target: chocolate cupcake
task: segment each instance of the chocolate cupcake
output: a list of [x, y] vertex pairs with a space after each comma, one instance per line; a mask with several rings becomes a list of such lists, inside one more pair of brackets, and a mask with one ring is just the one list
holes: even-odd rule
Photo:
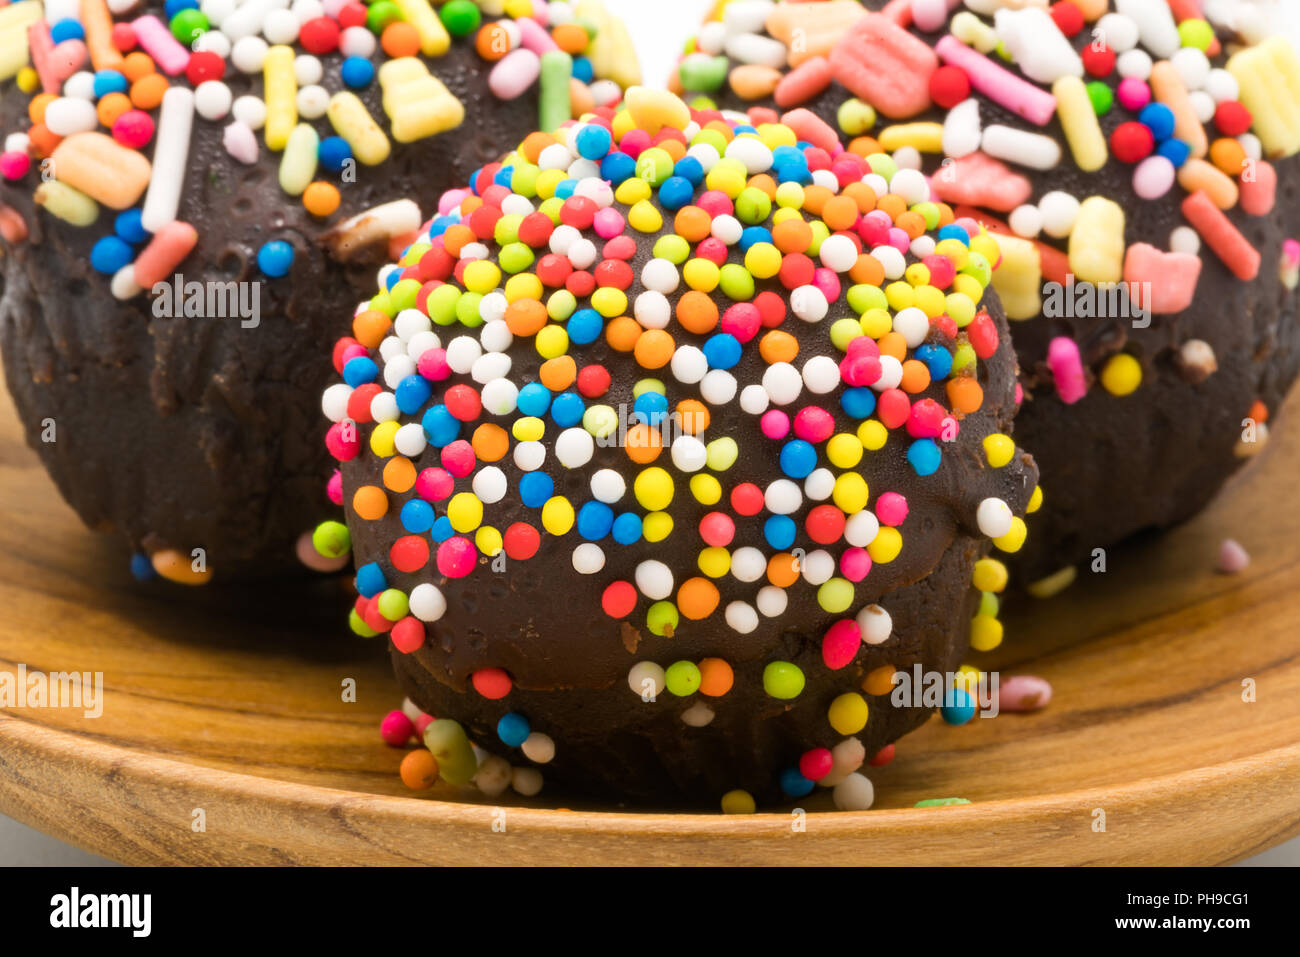
[[976, 3], [835, 0], [779, 4], [734, 0], [706, 27], [678, 73], [678, 83], [759, 119], [805, 109], [931, 173], [935, 193], [997, 233], [1004, 260], [994, 279], [1010, 319], [1025, 395], [1016, 434], [1043, 469], [1046, 500], [1030, 542], [1017, 558], [1025, 583], [1044, 579], [1040, 592], [1068, 583], [1080, 560], [1104, 569], [1104, 548], [1137, 532], [1178, 523], [1204, 506], [1243, 461], [1266, 445], [1269, 414], [1277, 410], [1300, 369], [1295, 287], [1300, 263], [1300, 166], [1300, 66], [1295, 55], [1296, 9], [1285, 4], [1179, 0], [1066, 0], [1043, 7], [986, 0]]
[[325, 374], [313, 356], [341, 331], [337, 304], [365, 296], [392, 243], [402, 247], [436, 209], [436, 197], [527, 135], [616, 100], [637, 71], [623, 28], [591, 0], [579, 4], [453, 0], [435, 7], [425, 0], [297, 0], [293, 5], [216, 0], [116, 5], [99, 0], [22, 1], [0, 9], [0, 175], [0, 254], [3, 258], [0, 340], [8, 383], [29, 437], [63, 494], [89, 526], [114, 530], [131, 546], [136, 573], [189, 583], [289, 571], [301, 556], [318, 568], [340, 567], [346, 556], [323, 559], [300, 538], [333, 509], [319, 481], [332, 467], [315, 434]]
[[[1001, 641], [996, 601], [1007, 575], [989, 545], [1014, 553], [1025, 540], [1024, 512], [1037, 504], [1036, 469], [1008, 435], [1016, 407], [1015, 361], [991, 278], [997, 245], [975, 222], [930, 199], [923, 177], [882, 155], [843, 151], [830, 127], [810, 115], [756, 129], [690, 109], [670, 93], [634, 87], [613, 119], [594, 117], [536, 137], [441, 201], [442, 213], [379, 279], [379, 290], [332, 352], [340, 380], [325, 390], [329, 450], [341, 461], [344, 501], [358, 576], [352, 628], [362, 636], [387, 635], [402, 689], [433, 720], [422, 730], [429, 757], [409, 777], [428, 782], [434, 764], [450, 783], [534, 793], [543, 775], [563, 793], [740, 810], [828, 786], [841, 808], [869, 807], [873, 789], [861, 768], [941, 706], [946, 720], [961, 724], [974, 714], [978, 673], [962, 660]], [[894, 686], [898, 671], [935, 686], [914, 698]], [[343, 536], [333, 523], [319, 530], [326, 541]]]

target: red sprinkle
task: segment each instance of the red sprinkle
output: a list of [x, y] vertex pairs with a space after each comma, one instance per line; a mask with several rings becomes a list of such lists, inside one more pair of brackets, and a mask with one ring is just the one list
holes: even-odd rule
[[479, 669], [471, 675], [471, 681], [474, 688], [480, 695], [489, 700], [499, 700], [509, 694], [512, 689], [512, 682], [509, 676], [503, 669], [497, 668]]
[[603, 592], [601, 602], [602, 608], [607, 615], [616, 619], [626, 618], [634, 611], [637, 601], [637, 593], [635, 587], [629, 582], [620, 580], [611, 583]]
[[971, 90], [969, 78], [965, 72], [959, 68], [951, 65], [944, 65], [935, 70], [930, 77], [929, 90], [931, 98], [939, 107], [950, 109], [967, 98]]
[[579, 393], [586, 398], [595, 398], [606, 394], [610, 387], [612, 379], [610, 373], [602, 365], [594, 364], [585, 367], [579, 371], [576, 382]]
[[1225, 136], [1236, 137], [1250, 130], [1253, 119], [1251, 113], [1239, 101], [1222, 101], [1217, 105], [1214, 118], [1215, 123], [1220, 132]]
[[739, 514], [745, 516], [757, 515], [764, 507], [764, 496], [762, 490], [754, 483], [742, 483], [732, 490], [730, 498], [732, 508]]
[[1109, 76], [1115, 68], [1116, 54], [1112, 49], [1104, 45], [1098, 48], [1093, 44], [1088, 44], [1080, 54], [1085, 69], [1088, 74], [1095, 77], [1102, 78]]
[[427, 564], [430, 551], [429, 541], [419, 535], [407, 535], [397, 539], [390, 549], [390, 560], [396, 569], [403, 572], [410, 573], [420, 570]]
[[833, 768], [833, 757], [831, 751], [825, 748], [815, 748], [804, 753], [799, 759], [799, 770], [802, 776], [811, 781], [817, 781], [827, 776]]
[[1068, 37], [1073, 37], [1083, 30], [1085, 22], [1084, 15], [1077, 5], [1069, 0], [1061, 0], [1050, 7], [1050, 14], [1060, 30]]
[[536, 554], [540, 546], [540, 533], [534, 528], [526, 523], [516, 522], [507, 529], [503, 537], [503, 548], [508, 558], [515, 560], [528, 560]]
[[391, 630], [390, 637], [394, 646], [401, 652], [407, 654], [414, 652], [424, 645], [426, 638], [424, 623], [412, 616], [407, 616], [396, 623]]
[[1154, 147], [1154, 136], [1148, 127], [1138, 121], [1129, 121], [1119, 125], [1112, 134], [1110, 142], [1112, 152], [1119, 161], [1132, 164], [1136, 163], [1150, 155]]

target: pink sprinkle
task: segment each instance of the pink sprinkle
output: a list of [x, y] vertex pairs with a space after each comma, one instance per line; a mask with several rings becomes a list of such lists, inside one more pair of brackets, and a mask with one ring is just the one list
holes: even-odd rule
[[450, 578], [459, 578], [468, 576], [472, 571], [476, 562], [476, 548], [466, 537], [454, 536], [437, 546], [436, 564], [440, 573]]
[[702, 540], [711, 547], [725, 547], [730, 544], [734, 537], [735, 531], [734, 521], [727, 515], [721, 512], [711, 512], [701, 519], [699, 529]]
[[382, 721], [380, 729], [381, 736], [386, 744], [393, 747], [401, 747], [406, 745], [415, 731], [415, 726], [401, 710], [393, 710]]
[[938, 255], [926, 256], [922, 261], [929, 271], [931, 285], [941, 290], [949, 287], [955, 279], [956, 270], [953, 261], [946, 256]]
[[[418, 735], [422, 738], [424, 733], [428, 726], [436, 719], [434, 715], [422, 712], [416, 723], [416, 730]], [[891, 744], [889, 747], [893, 747]]]
[[1300, 240], [1292, 239], [1288, 239], [1283, 242], [1283, 255], [1287, 258], [1292, 266], [1300, 266]]
[[889, 229], [887, 242], [900, 252], [906, 254], [910, 248], [911, 240], [906, 231], [899, 227], [894, 226]]
[[608, 241], [603, 247], [602, 254], [603, 258], [626, 261], [632, 259], [637, 250], [636, 242], [632, 237], [625, 235], [619, 235]]
[[893, 527], [900, 526], [907, 517], [909, 509], [906, 497], [899, 493], [890, 491], [882, 494], [878, 499], [875, 510], [875, 514], [882, 525]]
[[909, 411], [906, 426], [908, 433], [914, 438], [935, 438], [941, 434], [944, 420], [947, 416], [943, 406], [932, 399], [926, 398], [913, 403]]
[[339, 469], [335, 469], [327, 483], [327, 496], [332, 503], [338, 506], [343, 505], [343, 490], [341, 472]]
[[1052, 687], [1046, 679], [1030, 675], [1016, 675], [1001, 681], [997, 691], [998, 710], [1010, 712], [1026, 712], [1039, 710], [1047, 705], [1052, 697]]
[[1116, 91], [1116, 97], [1122, 107], [1131, 112], [1137, 112], [1150, 103], [1152, 94], [1146, 82], [1137, 77], [1126, 77], [1119, 84]]
[[417, 361], [417, 370], [420, 375], [430, 381], [441, 381], [450, 377], [451, 371], [447, 362], [445, 350], [440, 347], [436, 347], [426, 350]]
[[1236, 574], [1245, 570], [1250, 565], [1250, 557], [1242, 545], [1233, 539], [1225, 539], [1220, 543], [1218, 558], [1218, 570], [1227, 574]]
[[794, 131], [797, 139], [808, 142], [828, 152], [832, 151], [839, 141], [837, 132], [816, 114], [805, 108], [799, 108], [785, 113], [781, 118], [781, 122]]
[[843, 619], [834, 623], [825, 634], [822, 645], [822, 656], [827, 667], [833, 670], [838, 670], [847, 666], [856, 654], [861, 645], [861, 630], [854, 619]]
[[794, 422], [794, 433], [799, 438], [815, 444], [828, 440], [834, 432], [835, 424], [833, 415], [823, 408], [816, 406], [809, 406], [800, 410], [796, 415]]
[[476, 457], [471, 445], [467, 440], [458, 439], [443, 448], [440, 455], [440, 459], [443, 466], [450, 474], [456, 477], [465, 477], [471, 474], [476, 464]]
[[642, 129], [633, 129], [626, 133], [619, 142], [619, 150], [635, 160], [644, 150], [650, 147], [652, 141], [649, 133]]
[[701, 195], [695, 204], [714, 218], [724, 215], [731, 215], [734, 211], [734, 205], [731, 200], [726, 194], [716, 190], [708, 190]]
[[783, 438], [790, 431], [790, 419], [786, 413], [778, 409], [771, 409], [764, 413], [760, 419], [760, 428], [766, 437], [774, 440]]
[[351, 359], [359, 357], [369, 357], [369, 352], [364, 345], [357, 343], [344, 348], [341, 357], [341, 363], [345, 366]]
[[862, 581], [871, 570], [872, 562], [868, 552], [864, 549], [859, 547], [851, 547], [845, 551], [841, 557], [840, 566], [843, 576], [850, 581], [855, 582]]
[[833, 754], [829, 749], [822, 747], [809, 750], [800, 756], [799, 769], [801, 775], [807, 779], [815, 782], [829, 775], [833, 769], [834, 763]]
[[869, 386], [878, 381], [883, 373], [879, 357], [863, 353], [854, 356], [851, 351], [840, 364], [840, 372], [842, 380], [851, 387]]
[[593, 225], [596, 232], [602, 239], [611, 239], [622, 234], [625, 227], [625, 219], [619, 212], [612, 207], [606, 207], [595, 214]]
[[814, 272], [812, 284], [822, 292], [828, 302], [832, 303], [839, 299], [841, 289], [841, 284], [839, 278], [833, 270], [819, 266]]
[[1078, 346], [1074, 341], [1066, 337], [1056, 337], [1049, 343], [1048, 364], [1054, 378], [1058, 395], [1063, 403], [1070, 405], [1082, 399], [1087, 394], [1087, 386]]
[[427, 501], [441, 501], [450, 496], [454, 488], [454, 479], [450, 473], [442, 468], [436, 467], [429, 467], [421, 471], [416, 479], [415, 490], [417, 496]]
[[438, 209], [439, 215], [448, 215], [461, 204], [466, 197], [470, 195], [470, 190], [462, 188], [448, 191], [442, 194], [439, 200]]
[[552, 37], [538, 22], [530, 18], [522, 18], [515, 21], [520, 31], [521, 41], [521, 46], [531, 50], [539, 55], [559, 49]]
[[354, 459], [359, 453], [361, 446], [360, 439], [355, 425], [351, 425], [345, 430], [342, 423], [333, 423], [326, 433], [326, 445], [329, 452], [335, 459], [342, 462]]
[[0, 154], [0, 176], [11, 181], [16, 181], [22, 179], [30, 169], [30, 159], [26, 153], [15, 151]]
[[730, 307], [723, 313], [720, 324], [722, 332], [730, 334], [743, 344], [748, 342], [757, 334], [762, 324], [762, 316], [760, 310], [751, 303], [736, 303]]

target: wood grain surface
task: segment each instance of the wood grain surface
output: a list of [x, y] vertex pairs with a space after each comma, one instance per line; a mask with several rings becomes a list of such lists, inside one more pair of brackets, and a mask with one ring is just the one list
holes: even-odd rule
[[[84, 529], [24, 445], [6, 393], [0, 416], [0, 671], [102, 671], [105, 691], [99, 718], [71, 708], [0, 710], [0, 812], [115, 861], [145, 864], [700, 864], [1203, 864], [1238, 861], [1300, 833], [1300, 511], [1293, 496], [1300, 465], [1300, 396], [1293, 397], [1268, 450], [1196, 522], [1111, 552], [1106, 574], [1087, 574], [1062, 596], [1009, 608], [1004, 647], [970, 661], [1003, 674], [1036, 673], [1051, 680], [1056, 694], [1047, 710], [948, 727], [936, 718], [900, 743], [894, 764], [871, 772], [878, 800], [868, 813], [836, 813], [824, 794], [803, 802], [806, 814], [785, 810], [745, 817], [585, 806], [544, 790], [537, 798], [485, 803], [478, 793], [445, 787], [413, 797], [396, 777], [402, 753], [379, 742], [377, 722], [400, 701], [381, 644], [352, 637], [341, 621], [347, 590], [338, 580], [196, 589], [133, 582], [117, 542]], [[1239, 539], [1254, 557], [1246, 573], [1230, 577], [1214, 572], [1218, 541], [1227, 534]], [[974, 804], [914, 810], [918, 799], [958, 796]], [[357, 686], [355, 703], [341, 693], [349, 678]], [[1253, 681], [1256, 701], [1242, 700], [1245, 680]]]

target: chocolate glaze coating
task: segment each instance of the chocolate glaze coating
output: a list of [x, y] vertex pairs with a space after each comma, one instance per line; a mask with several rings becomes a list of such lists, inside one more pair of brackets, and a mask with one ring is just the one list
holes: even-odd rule
[[[485, 66], [469, 38], [455, 41], [446, 56], [424, 62], [467, 107], [460, 128], [411, 144], [393, 143], [392, 156], [379, 167], [357, 166], [355, 182], [339, 184], [343, 205], [327, 222], [314, 218], [277, 184], [280, 155], [262, 147], [257, 164], [241, 166], [222, 147], [222, 131], [229, 121], [210, 122], [196, 117], [178, 218], [197, 227], [200, 243], [179, 268], [187, 281], [261, 281], [261, 325], [244, 329], [237, 318], [158, 318], [146, 294], [125, 302], [110, 297], [109, 278], [90, 269], [89, 252], [97, 238], [111, 232], [113, 211], [105, 208], [92, 228], [73, 228], [33, 205], [34, 173], [18, 185], [0, 181], [0, 202], [16, 209], [26, 221], [30, 237], [15, 247], [1, 242], [0, 339], [6, 377], [28, 437], [63, 494], [89, 527], [116, 530], [133, 550], [203, 547], [210, 567], [223, 579], [298, 569], [293, 546], [299, 535], [336, 511], [323, 490], [333, 465], [321, 442], [320, 395], [333, 370], [320, 347], [350, 330], [349, 306], [373, 294], [375, 273], [386, 249], [344, 265], [319, 248], [320, 237], [335, 223], [379, 204], [402, 198], [414, 199], [426, 217], [435, 213], [438, 195], [521, 140], [537, 123], [536, 89], [513, 101], [498, 100], [487, 88]], [[297, 253], [289, 276], [271, 280], [257, 269], [256, 250], [273, 238], [290, 242]], [[0, 93], [0, 131], [24, 128], [29, 97], [9, 82]], [[358, 93], [374, 117], [383, 117], [378, 83]], [[341, 89], [336, 54], [324, 58], [326, 89]], [[249, 78], [229, 68], [225, 79], [236, 97], [251, 90]], [[55, 419], [57, 442], [40, 440], [45, 419]], [[317, 177], [338, 183], [338, 176], [322, 169]]]
[[[1261, 275], [1252, 283], [1240, 281], [1206, 248], [1195, 302], [1180, 314], [1152, 316], [1149, 328], [1135, 328], [1125, 319], [1032, 318], [1011, 323], [1026, 398], [1016, 422], [1016, 441], [1032, 452], [1043, 474], [1044, 505], [1030, 520], [1031, 535], [1014, 560], [1020, 584], [1030, 583], [1141, 531], [1175, 525], [1201, 510], [1245, 460], [1235, 452], [1243, 430], [1242, 422], [1258, 398], [1275, 414], [1300, 372], [1300, 326], [1297, 322], [1297, 293], [1279, 282], [1282, 241], [1300, 236], [1300, 159], [1277, 160], [1278, 196], [1272, 215], [1252, 218], [1237, 208], [1226, 214], [1262, 254]], [[1126, 240], [1167, 249], [1172, 229], [1186, 224], [1178, 207], [1185, 193], [1177, 184], [1168, 196], [1154, 201], [1140, 199], [1132, 189], [1132, 167], [1111, 160], [1096, 174], [1075, 167], [1058, 118], [1039, 129], [976, 93], [983, 121], [1046, 133], [1062, 143], [1063, 160], [1055, 170], [1043, 171], [1011, 167], [1033, 183], [1032, 202], [1049, 190], [1062, 190], [1081, 198], [1100, 194], [1117, 202], [1126, 213]], [[1046, 361], [1048, 342], [1064, 334], [1078, 342], [1091, 388], [1080, 402], [1067, 406], [1058, 397]], [[1142, 365], [1143, 382], [1129, 397], [1113, 397], [1096, 380], [1107, 359], [1120, 351], [1131, 353]], [[1219, 369], [1202, 382], [1193, 383], [1178, 364], [1178, 348], [1191, 338], [1208, 342], [1216, 354]], [[805, 106], [837, 129], [836, 110], [852, 94], [836, 83]], [[772, 102], [743, 102], [727, 88], [713, 97], [721, 108], [739, 110]], [[1133, 116], [1117, 104], [1100, 122], [1105, 135]], [[943, 111], [937, 109], [912, 119], [942, 122]], [[932, 45], [942, 35], [912, 31]], [[887, 0], [862, 0], [867, 7], [880, 10]], [[1090, 38], [1086, 30], [1074, 42], [1080, 48]]]
[[[986, 465], [981, 439], [1012, 430], [1016, 363], [1000, 304], [990, 287], [983, 304], [998, 324], [1000, 345], [993, 357], [978, 364], [985, 405], [963, 420], [958, 442], [946, 443], [939, 471], [922, 479], [905, 460], [907, 437], [895, 431], [881, 451], [867, 453], [859, 466], [875, 499], [888, 490], [908, 497], [902, 552], [892, 564], [876, 564], [857, 588], [849, 613], [833, 615], [818, 606], [815, 589], [801, 580], [788, 590], [789, 607], [779, 618], [762, 618], [757, 631], [741, 636], [722, 621], [722, 609], [732, 600], [750, 600], [764, 581], [745, 585], [729, 575], [714, 581], [722, 595], [718, 610], [702, 622], [682, 621], [674, 637], [657, 637], [643, 627], [648, 600], [642, 597], [628, 621], [613, 620], [600, 609], [600, 593], [612, 580], [632, 580], [637, 563], [661, 559], [674, 570], [675, 584], [697, 574], [698, 521], [711, 510], [726, 511], [729, 489], [745, 481], [765, 485], [784, 476], [777, 459], [779, 444], [763, 437], [756, 417], [742, 411], [737, 400], [711, 408], [706, 440], [731, 435], [741, 449], [737, 464], [721, 475], [723, 501], [709, 508], [694, 500], [682, 475], [661, 459], [676, 481], [673, 534], [663, 543], [622, 546], [605, 539], [606, 566], [597, 575], [581, 576], [570, 565], [578, 535], [542, 535], [540, 551], [528, 561], [508, 561], [499, 573], [485, 557], [470, 577], [448, 580], [431, 563], [415, 574], [396, 572], [388, 558], [390, 545], [404, 533], [398, 513], [407, 496], [389, 493], [390, 511], [379, 521], [361, 521], [351, 507], [351, 493], [362, 484], [381, 484], [382, 462], [369, 452], [370, 425], [360, 426], [363, 454], [343, 465], [345, 496], [356, 564], [378, 561], [390, 587], [407, 591], [428, 580], [446, 595], [447, 613], [427, 628], [426, 644], [412, 654], [392, 653], [404, 691], [426, 712], [462, 722], [473, 742], [519, 765], [527, 760], [501, 743], [494, 728], [502, 715], [517, 710], [557, 743], [556, 759], [541, 768], [549, 789], [635, 801], [714, 806], [724, 792], [739, 786], [767, 803], [781, 798], [776, 775], [811, 747], [832, 747], [842, 739], [827, 723], [826, 708], [838, 694], [860, 690], [864, 675], [882, 665], [953, 673], [968, 651], [969, 623], [980, 595], [970, 585], [973, 563], [990, 549], [974, 521], [979, 501], [996, 495], [1021, 515], [1038, 478], [1032, 458], [1022, 454], [1000, 470]], [[661, 696], [646, 704], [628, 687], [628, 670], [643, 659], [663, 664], [712, 656], [728, 660], [735, 672], [735, 687], [721, 698]], [[831, 672], [821, 659], [821, 637], [830, 624], [875, 601], [893, 616], [894, 636], [879, 646], [864, 645], [849, 667]], [[599, 468], [613, 468], [626, 478], [629, 491], [617, 510], [633, 507], [632, 480], [639, 471], [622, 449], [599, 447], [589, 465], [559, 474], [549, 451], [545, 468], [556, 480], [555, 493], [577, 504], [590, 499], [589, 476]], [[633, 384], [648, 374], [628, 354], [613, 351], [603, 339], [571, 351], [580, 366], [600, 362], [612, 373], [611, 390], [598, 401], [631, 412]], [[870, 699], [871, 716], [860, 738], [869, 756], [926, 720], [928, 709], [897, 709], [882, 697]], [[484, 522], [502, 530], [518, 520], [538, 525], [539, 510], [524, 507], [515, 494], [521, 473], [509, 456], [495, 464], [505, 473], [511, 490], [501, 502], [486, 507]], [[808, 686], [796, 700], [785, 703], [764, 694], [762, 668], [774, 659], [794, 662], [804, 671]], [[826, 323], [836, 316], [836, 305], [823, 323], [804, 323], [791, 316], [780, 327], [798, 339], [800, 363], [815, 355], [840, 355], [830, 342]], [[487, 701], [469, 686], [473, 671], [504, 667], [515, 687], [503, 701]], [[529, 338], [510, 347], [514, 382], [536, 381], [540, 360]], [[737, 517], [734, 547], [755, 546], [768, 553], [760, 517]], [[765, 365], [753, 343], [732, 371], [741, 386], [760, 380]], [[679, 714], [701, 700], [715, 708], [716, 718], [704, 729], [686, 726]], [[665, 377], [670, 407], [683, 398], [699, 398], [698, 389]], [[818, 403], [835, 413], [838, 431], [853, 430], [835, 392]], [[636, 277], [650, 254], [654, 237], [645, 237], [632, 263]], [[439, 464], [437, 448], [412, 459], [417, 470]], [[675, 339], [699, 345], [706, 339], [673, 325]], [[758, 282], [756, 288], [783, 291], [776, 281]], [[942, 384], [925, 393], [943, 403]], [[813, 548], [802, 531], [795, 546]], [[642, 289], [638, 280], [627, 292], [631, 300]], [[802, 524], [808, 501], [792, 516]], [[548, 422], [548, 446], [556, 427]]]

